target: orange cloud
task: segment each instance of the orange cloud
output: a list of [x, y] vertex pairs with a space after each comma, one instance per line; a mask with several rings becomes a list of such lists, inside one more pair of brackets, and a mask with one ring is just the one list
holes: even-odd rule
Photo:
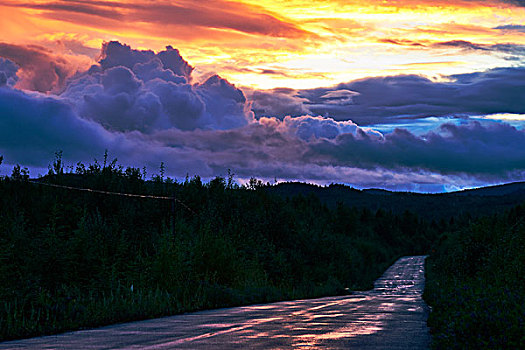
[[310, 33], [260, 8], [232, 1], [214, 0], [203, 2], [184, 0], [175, 3], [162, 1], [156, 2], [126, 2], [75, 0], [56, 0], [58, 1], [32, 2], [9, 2], [3, 5], [16, 7], [24, 9], [39, 10], [42, 17], [69, 22], [82, 25], [112, 27], [116, 29], [131, 23], [151, 23], [159, 25], [184, 26], [231, 30], [243, 33], [279, 37], [290, 37], [294, 38], [306, 36]]
[[[104, 41], [117, 40], [142, 49], [162, 50], [167, 44], [176, 47], [191, 64], [198, 67], [194, 75], [199, 79], [217, 73], [238, 84], [257, 88], [327, 86], [343, 80], [382, 75], [397, 71], [400, 65], [422, 62], [464, 62], [450, 67], [426, 65], [410, 72], [429, 76], [453, 74], [508, 65], [512, 63], [494, 50], [461, 50], [459, 45], [435, 45], [444, 42], [452, 43], [469, 42], [480, 46], [511, 45], [525, 45], [525, 38], [520, 30], [508, 30], [525, 21], [525, 8], [506, 1], [399, 0], [395, 1], [372, 0], [366, 3], [356, 0], [289, 0], [285, 1], [265, 0], [162, 0], [158, 1], [140, 0], [41, 0], [11, 1], [0, 1], [1, 11], [8, 14], [0, 25], [5, 41], [15, 44], [37, 44], [52, 49], [91, 56]], [[260, 74], [274, 72], [279, 74]]]
[[16, 87], [35, 91], [46, 92], [52, 91], [57, 92], [64, 86], [65, 80], [79, 71], [83, 71], [87, 69], [92, 62], [85, 57], [81, 57], [72, 55], [61, 55], [55, 54], [43, 47], [33, 45], [29, 46], [22, 46], [4, 43], [0, 43], [0, 56], [8, 59], [17, 64], [20, 68], [18, 74], [19, 80]]

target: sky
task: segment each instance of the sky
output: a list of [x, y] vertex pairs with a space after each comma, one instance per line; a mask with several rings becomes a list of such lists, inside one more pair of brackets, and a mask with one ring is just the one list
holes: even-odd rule
[[322, 184], [343, 183], [359, 188], [381, 188], [404, 191], [441, 192], [525, 180], [525, 2], [521, 0], [454, 1], [386, 0], [357, 1], [347, 0], [253, 0], [163, 1], [137, 0], [118, 1], [92, 0], [20, 1], [0, 0], [0, 153], [4, 158], [0, 174], [8, 174], [15, 163], [28, 167], [32, 175], [45, 174], [57, 151], [62, 150], [67, 165], [100, 159], [106, 149], [124, 165], [148, 168], [153, 175], [164, 161], [167, 174], [176, 178], [197, 175], [207, 178], [226, 175], [230, 169], [241, 183], [253, 176], [268, 181], [304, 181]]

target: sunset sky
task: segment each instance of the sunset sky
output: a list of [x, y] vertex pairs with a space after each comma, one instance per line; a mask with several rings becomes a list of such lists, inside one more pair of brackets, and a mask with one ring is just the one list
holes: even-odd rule
[[378, 1], [325, 0], [165, 1], [132, 0], [0, 1], [0, 154], [5, 158], [0, 173], [7, 174], [16, 162], [30, 168], [32, 177], [44, 172], [57, 150], [63, 150], [66, 162], [91, 161], [106, 150], [125, 165], [148, 166], [155, 174], [161, 161], [166, 163], [169, 175], [176, 177], [198, 174], [206, 178], [224, 174], [231, 168], [240, 182], [252, 176], [268, 180], [295, 180], [319, 183], [344, 183], [361, 188], [370, 187], [428, 192], [438, 192], [525, 179], [525, 1], [506, 1]]

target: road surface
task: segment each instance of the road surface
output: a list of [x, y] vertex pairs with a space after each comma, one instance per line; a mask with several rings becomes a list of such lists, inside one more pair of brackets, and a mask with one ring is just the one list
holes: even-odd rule
[[426, 324], [428, 309], [421, 297], [424, 286], [424, 256], [402, 257], [378, 279], [373, 290], [364, 292], [357, 292], [351, 295], [316, 299], [280, 302], [269, 304], [206, 311], [144, 321], [114, 325], [97, 329], [73, 332], [57, 335], [0, 343], [0, 349], [293, 349], [343, 349], [428, 349], [430, 337]]

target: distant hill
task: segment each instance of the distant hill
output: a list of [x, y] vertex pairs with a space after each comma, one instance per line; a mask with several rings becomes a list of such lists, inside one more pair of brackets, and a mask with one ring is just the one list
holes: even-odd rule
[[425, 194], [406, 192], [395, 192], [377, 189], [371, 189], [359, 190], [345, 185], [333, 184], [325, 187], [311, 184], [292, 182], [286, 182], [264, 188], [266, 191], [285, 197], [292, 197], [298, 195], [308, 196], [314, 195], [331, 208], [339, 204], [359, 208], [366, 208], [375, 211], [380, 208], [398, 213], [408, 210], [427, 218], [434, 219], [446, 218], [460, 214], [469, 214], [473, 216], [490, 214], [523, 203], [525, 199], [525, 182], [519, 182], [481, 188], [448, 193], [432, 194]]
[[506, 184], [491, 186], [453, 192], [451, 194], [461, 195], [488, 196], [499, 196], [516, 194], [520, 193], [525, 196], [525, 182], [515, 182]]
[[[283, 197], [306, 196], [314, 196], [329, 207], [334, 208], [339, 204], [360, 209], [365, 208], [375, 212], [380, 208], [395, 213], [402, 213], [408, 210], [428, 219], [447, 219], [453, 216], [467, 214], [474, 216], [489, 215], [515, 206], [525, 202], [525, 182], [519, 182], [459, 191], [447, 193], [429, 194], [390, 191], [381, 189], [367, 189], [359, 190], [346, 185], [334, 184], [323, 186], [300, 182], [283, 182], [275, 185], [263, 186], [261, 190]], [[86, 177], [75, 174], [66, 174], [62, 178], [65, 184], [77, 187], [89, 187], [101, 184], [86, 183]], [[155, 187], [155, 181], [145, 181], [142, 186], [151, 190]], [[43, 181], [51, 177], [47, 176], [37, 181]]]

